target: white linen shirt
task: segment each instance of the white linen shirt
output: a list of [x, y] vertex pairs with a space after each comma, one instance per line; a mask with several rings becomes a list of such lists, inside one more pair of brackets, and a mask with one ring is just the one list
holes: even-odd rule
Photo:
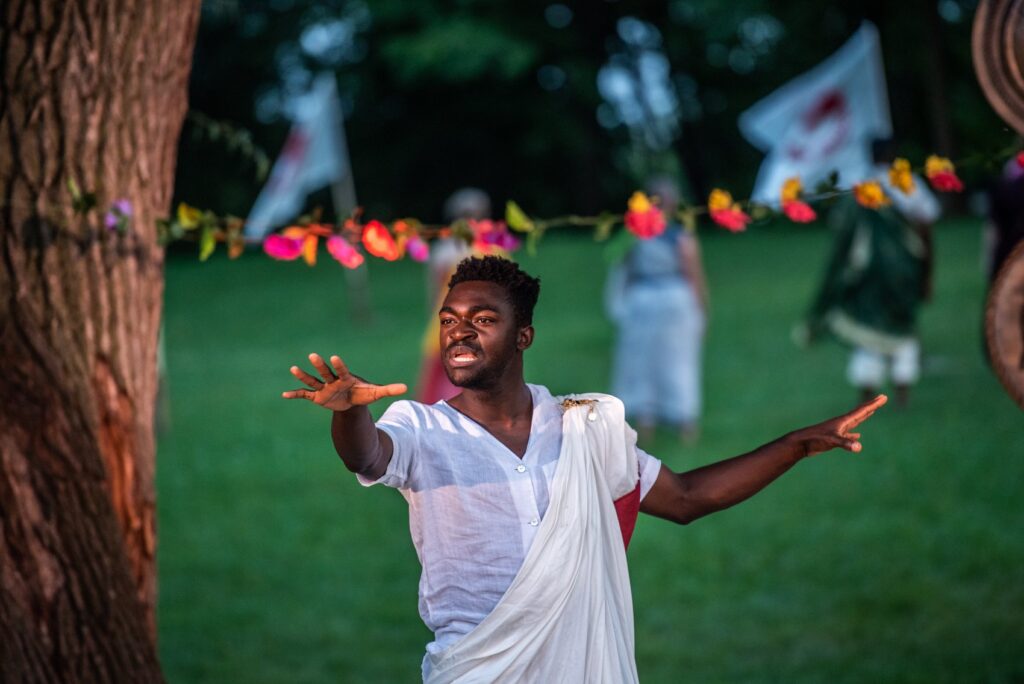
[[[358, 477], [364, 486], [380, 483], [398, 489], [409, 505], [410, 532], [422, 569], [419, 587], [419, 613], [436, 640], [426, 646], [429, 653], [439, 653], [475, 627], [493, 610], [520, 569], [549, 503], [549, 493], [562, 442], [562, 410], [545, 386], [529, 385], [533, 401], [533, 414], [527, 449], [522, 460], [476, 422], [443, 401], [431, 405], [399, 400], [390, 406], [376, 425], [390, 436], [395, 450], [385, 474], [376, 482]], [[637, 448], [641, 499], [648, 493], [659, 473], [662, 462]]]

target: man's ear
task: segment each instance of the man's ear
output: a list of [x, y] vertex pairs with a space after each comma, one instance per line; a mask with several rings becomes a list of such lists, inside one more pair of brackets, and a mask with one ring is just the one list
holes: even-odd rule
[[525, 350], [531, 346], [534, 338], [534, 329], [532, 325], [521, 327], [517, 332], [516, 343], [516, 348], [521, 351]]

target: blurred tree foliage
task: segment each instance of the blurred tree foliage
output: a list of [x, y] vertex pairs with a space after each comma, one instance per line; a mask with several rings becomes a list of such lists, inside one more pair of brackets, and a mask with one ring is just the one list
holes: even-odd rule
[[[1012, 135], [986, 104], [974, 77], [970, 56], [970, 32], [975, 0], [850, 1], [770, 3], [764, 0], [648, 0], [537, 2], [528, 0], [341, 0], [208, 0], [204, 5], [191, 85], [192, 110], [253, 132], [253, 141], [275, 157], [287, 131], [288, 100], [307, 86], [312, 75], [327, 68], [337, 74], [359, 200], [371, 214], [393, 219], [405, 214], [440, 221], [442, 200], [455, 188], [471, 184], [490, 191], [497, 205], [513, 197], [536, 215], [619, 207], [647, 173], [682, 170], [698, 200], [716, 183], [743, 197], [750, 187], [761, 155], [740, 137], [735, 119], [746, 107], [836, 50], [868, 18], [880, 28], [895, 130], [902, 153], [916, 160], [933, 151], [955, 156], [1004, 146]], [[253, 161], [236, 149], [210, 142], [210, 131], [192, 123], [183, 135], [176, 196], [195, 204], [245, 215], [260, 186]], [[609, 65], [632, 77], [642, 123], [623, 124], [624, 114], [602, 95], [598, 77]], [[651, 95], [647, 77], [653, 75], [665, 93]], [[330, 207], [328, 192], [310, 202]]]

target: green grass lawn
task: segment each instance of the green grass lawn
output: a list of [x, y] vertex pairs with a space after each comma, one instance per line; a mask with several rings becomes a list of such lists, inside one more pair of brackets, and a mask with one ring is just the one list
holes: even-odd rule
[[[936, 296], [921, 320], [925, 373], [906, 411], [888, 405], [865, 428], [861, 455], [834, 452], [803, 463], [751, 501], [683, 528], [647, 517], [639, 523], [629, 555], [634, 594], [639, 671], [644, 682], [1011, 682], [1024, 678], [1024, 417], [985, 367], [979, 350], [982, 289], [976, 223], [952, 221], [937, 228]], [[415, 381], [426, 314], [422, 267], [414, 263], [370, 264], [375, 320], [358, 325], [348, 317], [343, 271], [325, 256], [317, 269], [251, 255], [237, 262], [172, 254], [167, 266], [166, 329], [172, 425], [158, 442], [160, 655], [171, 682], [416, 682], [427, 633], [415, 610], [419, 567], [408, 535], [405, 503], [394, 490], [360, 488], [330, 447], [328, 412], [302, 402], [284, 402], [279, 393], [296, 385], [287, 369], [311, 351], [340, 354], [354, 371], [376, 381]], [[706, 415], [700, 445], [683, 449], [666, 433], [651, 450], [677, 471], [746, 451], [787, 431], [846, 410], [855, 400], [844, 379], [845, 351], [831, 342], [804, 351], [791, 344], [789, 331], [809, 302], [828, 245], [824, 229], [776, 225], [735, 236], [717, 232], [703, 241], [713, 304], [706, 353]], [[559, 392], [607, 390], [612, 329], [601, 314], [602, 247], [581, 236], [553, 235], [524, 266], [543, 280], [535, 346], [527, 354], [527, 378]]]

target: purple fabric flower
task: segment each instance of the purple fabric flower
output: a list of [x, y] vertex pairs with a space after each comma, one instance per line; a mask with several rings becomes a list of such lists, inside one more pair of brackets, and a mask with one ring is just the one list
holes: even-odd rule
[[406, 252], [415, 262], [425, 262], [429, 257], [429, 245], [417, 236], [411, 236], [406, 244]]
[[130, 201], [124, 197], [113, 202], [104, 216], [104, 224], [107, 229], [113, 231], [127, 228], [127, 219], [132, 216], [132, 205]]

